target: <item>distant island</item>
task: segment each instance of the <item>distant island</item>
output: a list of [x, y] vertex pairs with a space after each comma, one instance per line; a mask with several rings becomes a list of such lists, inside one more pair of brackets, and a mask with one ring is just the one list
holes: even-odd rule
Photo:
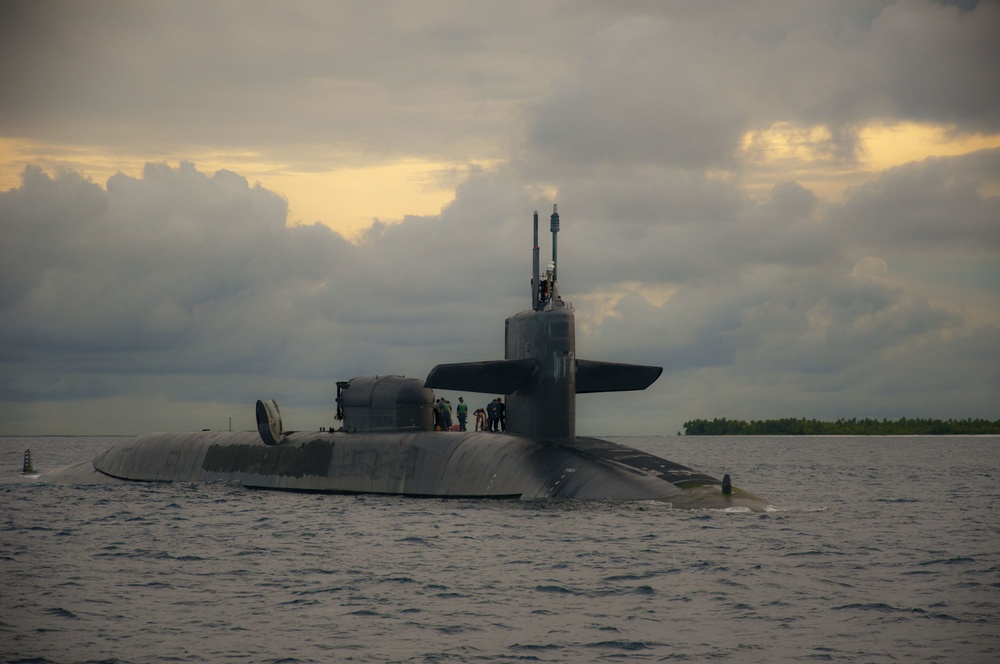
[[1000, 420], [994, 421], [968, 418], [959, 420], [915, 419], [902, 418], [898, 420], [856, 419], [839, 419], [833, 422], [801, 418], [787, 418], [744, 421], [718, 418], [712, 420], [696, 419], [683, 423], [686, 436], [710, 435], [957, 435], [1000, 434]]

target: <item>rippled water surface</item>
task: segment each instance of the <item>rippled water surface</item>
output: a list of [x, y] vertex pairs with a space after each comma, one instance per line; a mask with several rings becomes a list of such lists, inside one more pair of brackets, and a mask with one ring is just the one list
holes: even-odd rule
[[554, 503], [355, 497], [252, 491], [226, 485], [148, 484], [61, 486], [19, 476], [23, 450], [30, 448], [41, 471], [91, 457], [115, 441], [95, 438], [0, 438], [0, 657], [5, 661], [72, 662], [290, 662], [693, 661], [1000, 662], [1000, 437], [804, 438], [615, 438], [613, 439], [715, 475], [730, 473], [736, 485], [771, 499], [780, 509], [766, 514], [674, 511], [661, 504]]

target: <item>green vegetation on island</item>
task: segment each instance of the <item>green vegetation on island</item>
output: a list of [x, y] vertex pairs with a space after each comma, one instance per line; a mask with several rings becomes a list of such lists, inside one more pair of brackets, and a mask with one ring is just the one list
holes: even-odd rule
[[716, 418], [712, 420], [696, 419], [684, 423], [685, 435], [691, 436], [702, 435], [959, 435], [1000, 434], [1000, 420], [993, 421], [977, 418], [939, 420], [935, 419], [915, 419], [901, 418], [895, 421], [871, 419], [839, 419], [833, 422], [801, 418], [787, 418], [744, 421]]

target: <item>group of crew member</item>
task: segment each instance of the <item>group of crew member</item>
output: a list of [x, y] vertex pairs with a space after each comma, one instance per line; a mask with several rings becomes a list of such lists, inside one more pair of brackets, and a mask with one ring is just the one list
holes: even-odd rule
[[464, 401], [464, 397], [459, 397], [456, 411], [458, 422], [457, 428], [453, 423], [451, 402], [443, 398], [439, 398], [434, 404], [433, 408], [434, 412], [434, 421], [436, 430], [446, 431], [450, 430], [467, 431], [466, 425], [468, 414], [468, 406]]
[[[464, 401], [464, 397], [459, 397], [456, 411], [458, 422], [457, 426], [453, 424], [451, 403], [442, 397], [433, 402], [435, 429], [443, 431], [453, 430], [467, 431], [468, 406]], [[484, 408], [477, 408], [473, 413], [476, 419], [474, 431], [489, 431], [494, 432], [505, 431], [505, 415], [506, 407], [501, 397], [497, 397]]]
[[443, 398], [438, 398], [434, 404], [434, 417], [435, 429], [443, 431], [451, 430], [452, 425], [452, 419], [451, 406], [450, 402]]
[[501, 431], [505, 431], [505, 415], [506, 407], [501, 398], [497, 397], [486, 406], [485, 413], [485, 423], [489, 431], [494, 432]]

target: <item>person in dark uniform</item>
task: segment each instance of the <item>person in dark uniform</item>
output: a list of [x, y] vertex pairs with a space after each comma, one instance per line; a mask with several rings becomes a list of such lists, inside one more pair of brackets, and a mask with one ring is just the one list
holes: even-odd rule
[[486, 409], [488, 425], [488, 430], [492, 432], [497, 430], [497, 424], [498, 410], [496, 400], [492, 400], [488, 405]]

